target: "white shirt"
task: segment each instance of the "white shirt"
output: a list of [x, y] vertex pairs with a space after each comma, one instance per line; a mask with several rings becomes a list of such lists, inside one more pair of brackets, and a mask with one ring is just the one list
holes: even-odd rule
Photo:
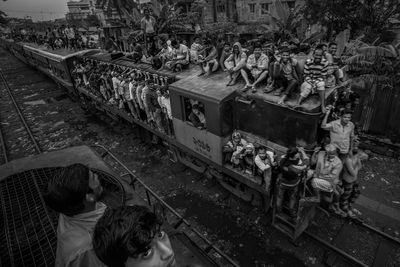
[[274, 163], [275, 161], [273, 152], [269, 151], [266, 152], [267, 155], [265, 159], [263, 161], [258, 154], [257, 156], [256, 156], [254, 161], [257, 167], [262, 171], [264, 171], [272, 167], [271, 166], [269, 163]]
[[167, 110], [167, 114], [170, 120], [171, 118], [172, 120], [171, 106], [170, 102], [170, 98], [167, 98], [163, 96], [161, 96], [160, 99], [160, 103], [161, 107], [166, 109]]

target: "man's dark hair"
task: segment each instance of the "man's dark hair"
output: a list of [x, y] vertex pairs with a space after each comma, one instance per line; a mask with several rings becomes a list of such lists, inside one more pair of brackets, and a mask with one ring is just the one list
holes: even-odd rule
[[173, 47], [177, 45], [178, 43], [178, 41], [174, 39], [174, 40], [171, 41], [171, 46], [173, 46]]
[[328, 47], [330, 47], [334, 45], [336, 45], [337, 47], [337, 43], [335, 42], [330, 42]]
[[192, 110], [196, 110], [194, 109], [199, 110], [199, 105], [198, 104], [195, 104], [192, 106]]
[[260, 43], [258, 42], [254, 44], [253, 49], [260, 48], [258, 49], [262, 49], [262, 47]]
[[48, 182], [47, 190], [43, 197], [45, 201], [46, 205], [57, 212], [70, 216], [78, 214], [84, 209], [84, 202], [86, 195], [90, 190], [89, 183], [89, 168], [82, 164], [73, 164], [59, 170]]
[[286, 157], [287, 159], [291, 158], [297, 154], [298, 152], [298, 148], [296, 147], [292, 147], [288, 148], [288, 149], [286, 153]]
[[323, 50], [323, 48], [324, 44], [320, 44], [316, 46], [315, 51], [318, 50]]
[[163, 222], [162, 219], [152, 212], [145, 206], [133, 205], [135, 206], [123, 206], [113, 209], [108, 208], [103, 215], [98, 221], [94, 229], [93, 242], [93, 247], [98, 258], [105, 264], [110, 267], [122, 267], [129, 257], [137, 258], [142, 253], [146, 252], [150, 247], [151, 242], [158, 233]]
[[348, 114], [352, 115], [353, 114], [353, 110], [349, 109], [345, 109], [344, 111], [343, 109], [341, 116], [347, 115]]
[[300, 44], [300, 46], [299, 51], [305, 53], [305, 54], [309, 53], [310, 49], [310, 45], [307, 43], [304, 43]]
[[280, 53], [284, 53], [285, 52], [290, 53], [291, 51], [289, 47], [287, 46], [283, 46], [282, 48], [281, 46]]

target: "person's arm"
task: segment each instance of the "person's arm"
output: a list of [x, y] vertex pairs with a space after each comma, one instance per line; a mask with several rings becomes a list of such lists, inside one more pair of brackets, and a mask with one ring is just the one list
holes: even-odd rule
[[253, 67], [254, 63], [254, 57], [251, 56], [253, 55], [250, 55], [247, 60], [246, 62], [246, 66], [250, 71]]
[[239, 62], [236, 67], [233, 68], [233, 71], [236, 71], [240, 69], [244, 66], [246, 65], [247, 56], [246, 53], [242, 52], [241, 54], [241, 58]]
[[359, 171], [355, 169], [350, 158], [349, 157], [347, 158], [346, 159], [344, 163], [347, 170], [350, 174], [351, 175], [355, 177], [356, 175], [357, 177], [357, 171]]
[[306, 62], [304, 68], [303, 72], [303, 76], [305, 81], [310, 82], [311, 80], [309, 66], [309, 62]]
[[215, 47], [214, 45], [210, 53], [204, 60], [204, 61], [208, 61], [215, 57], [217, 53], [217, 51]]
[[327, 112], [326, 112], [321, 124], [321, 128], [326, 130], [330, 130], [332, 129], [332, 125], [331, 123], [327, 123], [327, 120], [331, 111], [331, 108], [327, 108]]
[[229, 63], [229, 62], [234, 60], [234, 57], [232, 52], [224, 61], [223, 64], [224, 68], [226, 68], [225, 65]]
[[261, 159], [259, 156], [256, 156], [254, 161], [257, 167], [262, 171], [263, 171], [263, 172], [271, 167], [269, 164], [265, 164]]
[[226, 52], [224, 51], [222, 51], [222, 54], [219, 61], [219, 64], [224, 72], [225, 71], [227, 70], [224, 64], [225, 60], [224, 59], [226, 56]]
[[339, 163], [335, 166], [332, 169], [331, 174], [329, 174], [327, 175], [331, 177], [329, 177], [333, 183], [337, 184], [339, 181], [339, 176], [343, 168], [343, 164], [342, 164], [339, 159]]

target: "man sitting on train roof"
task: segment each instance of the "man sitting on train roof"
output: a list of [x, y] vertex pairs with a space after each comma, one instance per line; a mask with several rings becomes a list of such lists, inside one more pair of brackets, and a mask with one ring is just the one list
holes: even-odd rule
[[198, 63], [199, 64], [201, 68], [201, 74], [200, 72], [199, 76], [205, 75], [203, 74], [209, 75], [213, 72], [217, 71], [218, 67], [219, 67], [218, 60], [217, 61], [218, 55], [217, 50], [215, 46], [210, 39], [207, 39], [204, 44], [204, 46], [203, 50], [199, 52], [199, 56]]
[[189, 119], [191, 123], [192, 123], [194, 127], [201, 129], [205, 129], [206, 127], [206, 122], [204, 114], [200, 111], [200, 108], [198, 104], [194, 104], [192, 107], [191, 114], [190, 112]]
[[288, 47], [283, 47], [281, 50], [281, 59], [275, 62], [273, 68], [273, 74], [272, 72], [274, 82], [274, 86], [269, 87], [270, 89], [263, 92], [269, 93], [275, 90], [274, 95], [279, 96], [282, 94], [284, 95], [279, 99], [278, 104], [283, 104], [289, 95], [292, 95], [297, 88], [299, 82], [298, 67], [297, 62], [294, 58], [290, 57], [290, 51]]
[[163, 219], [144, 206], [135, 205], [133, 206], [123, 206], [113, 209], [107, 209], [103, 217], [99, 219], [94, 231], [93, 244], [94, 250], [103, 263], [111, 267], [176, 267], [176, 262], [174, 252], [167, 233], [162, 230]]
[[268, 150], [264, 147], [260, 147], [254, 161], [257, 168], [256, 169], [256, 173], [262, 177], [262, 180], [260, 184], [265, 187], [266, 191], [269, 192], [272, 176], [272, 168], [276, 166], [277, 166], [277, 162], [275, 160], [275, 156], [273, 152], [271, 151], [266, 151]]
[[319, 200], [321, 191], [329, 193], [333, 193], [333, 203], [329, 208], [336, 212], [341, 212], [338, 208], [338, 199], [341, 190], [338, 185], [340, 181], [339, 176], [343, 168], [342, 162], [337, 155], [337, 147], [332, 144], [326, 144], [325, 147], [325, 151], [319, 151], [317, 147], [311, 159], [311, 164], [316, 165], [311, 182], [312, 188], [314, 189], [314, 193]]
[[57, 234], [57, 242], [56, 261], [55, 266], [59, 267], [72, 266], [104, 266], [94, 253], [92, 243], [92, 235], [95, 225], [106, 209], [106, 205], [97, 201], [103, 190], [96, 174], [91, 172], [89, 168], [81, 164], [75, 164], [62, 168], [57, 174], [49, 180], [46, 193], [44, 195], [44, 200], [47, 206], [60, 214], [58, 223]]
[[[253, 93], [257, 92], [256, 87], [261, 81], [266, 79], [268, 75], [269, 61], [268, 57], [261, 51], [261, 45], [257, 44], [254, 47], [254, 52], [247, 59], [246, 66], [241, 69], [241, 73], [246, 83], [244, 90], [244, 92], [251, 88]], [[251, 83], [250, 84], [249, 75], [255, 82]]]
[[308, 96], [316, 91], [318, 92], [320, 99], [322, 112], [325, 113], [325, 80], [327, 73], [328, 63], [323, 57], [323, 49], [321, 45], [317, 45], [313, 54], [313, 59], [309, 59], [306, 63], [304, 69], [304, 81], [301, 87], [300, 97], [298, 101], [299, 106]]
[[189, 50], [187, 46], [181, 43], [180, 42], [179, 44], [177, 40], [172, 40], [171, 45], [173, 49], [173, 57], [170, 61], [166, 62], [165, 66], [174, 72], [182, 71], [183, 67], [188, 65], [189, 63]]
[[228, 86], [232, 86], [236, 84], [237, 79], [241, 72], [241, 70], [246, 64], [247, 56], [245, 52], [244, 52], [240, 43], [241, 42], [235, 42], [233, 46], [232, 52], [228, 58], [224, 61], [224, 65], [226, 69], [230, 76], [230, 80], [227, 85]]
[[235, 131], [232, 133], [231, 140], [223, 147], [224, 159], [224, 163], [233, 163], [233, 153], [239, 150], [241, 150], [245, 147], [247, 143], [246, 140], [242, 139], [241, 135], [239, 132]]
[[289, 215], [293, 222], [296, 218], [295, 204], [296, 205], [298, 189], [301, 180], [306, 174], [310, 161], [303, 148], [301, 147], [290, 147], [280, 161], [281, 175], [278, 188], [276, 203], [276, 210], [278, 214], [282, 213], [282, 205], [286, 194], [289, 197], [288, 201]]

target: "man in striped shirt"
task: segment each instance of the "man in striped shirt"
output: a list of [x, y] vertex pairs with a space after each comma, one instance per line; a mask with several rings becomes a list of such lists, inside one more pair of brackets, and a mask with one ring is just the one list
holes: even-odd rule
[[328, 64], [329, 64], [327, 60], [323, 59], [323, 54], [324, 54], [322, 46], [317, 46], [315, 50], [313, 55], [313, 59], [309, 59], [306, 63], [304, 69], [304, 81], [301, 87], [300, 97], [298, 101], [299, 106], [305, 98], [306, 99], [308, 96], [316, 91], [318, 91], [320, 97], [321, 105], [322, 112], [325, 113], [325, 78], [327, 74]]

